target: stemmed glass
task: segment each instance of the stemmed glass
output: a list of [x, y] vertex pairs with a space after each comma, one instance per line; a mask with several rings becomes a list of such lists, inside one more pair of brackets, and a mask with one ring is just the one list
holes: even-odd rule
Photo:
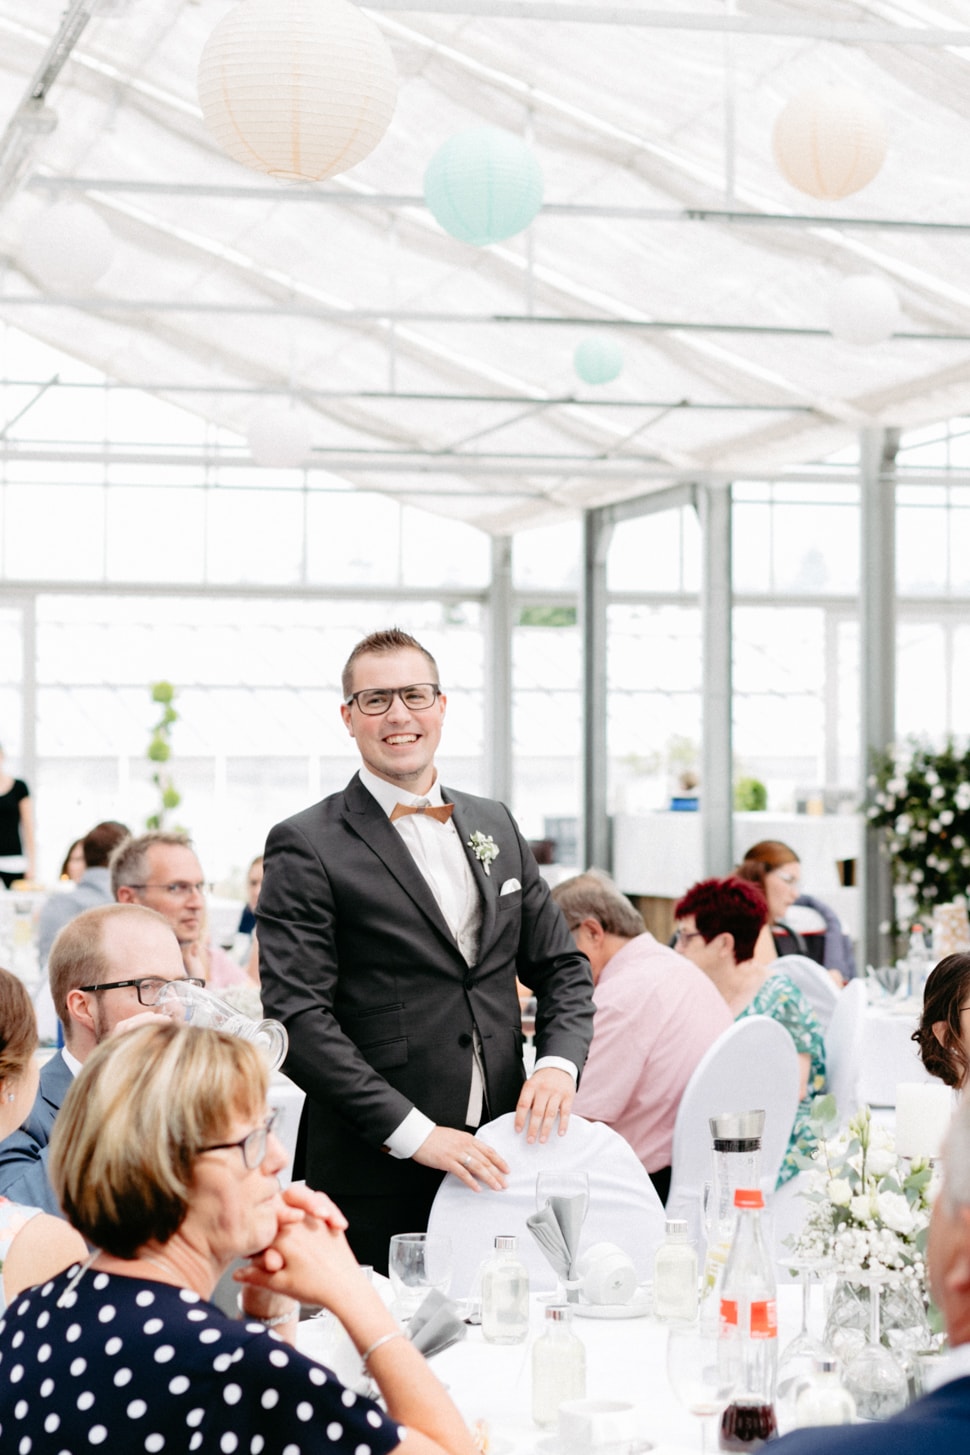
[[[541, 1211], [550, 1204], [554, 1210], [557, 1201], [569, 1199], [575, 1203], [579, 1211], [579, 1228], [585, 1221], [589, 1203], [589, 1174], [583, 1171], [547, 1171], [538, 1173], [536, 1181], [536, 1210]], [[578, 1286], [567, 1278], [559, 1280], [553, 1300], [559, 1302], [567, 1301], [574, 1302], [578, 1300]], [[578, 1249], [579, 1234], [577, 1230], [576, 1243]]]
[[859, 1415], [868, 1419], [885, 1419], [903, 1409], [908, 1401], [908, 1384], [905, 1370], [889, 1349], [881, 1345], [880, 1308], [881, 1287], [885, 1275], [871, 1273], [854, 1273], [852, 1280], [869, 1285], [870, 1305], [869, 1342], [845, 1365], [844, 1384], [855, 1400]]
[[453, 1257], [451, 1239], [445, 1235], [422, 1232], [398, 1234], [391, 1236], [389, 1248], [388, 1273], [395, 1299], [394, 1311], [403, 1323], [416, 1313], [427, 1294], [433, 1287], [445, 1295], [450, 1287], [453, 1270]]
[[786, 1425], [791, 1424], [798, 1393], [815, 1372], [815, 1361], [829, 1353], [825, 1345], [808, 1331], [812, 1278], [822, 1269], [820, 1260], [809, 1257], [790, 1256], [778, 1260], [784, 1267], [798, 1271], [801, 1290], [801, 1324], [799, 1333], [786, 1345], [779, 1358], [776, 1387], [779, 1416]]
[[719, 1357], [719, 1338], [717, 1322], [712, 1318], [701, 1317], [693, 1322], [673, 1325], [668, 1334], [666, 1366], [669, 1383], [679, 1403], [701, 1422], [701, 1447], [706, 1453], [710, 1426], [729, 1402], [732, 1385]]

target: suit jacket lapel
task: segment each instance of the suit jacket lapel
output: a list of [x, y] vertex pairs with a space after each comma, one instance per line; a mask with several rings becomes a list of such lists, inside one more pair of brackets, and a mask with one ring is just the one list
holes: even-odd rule
[[355, 775], [345, 791], [344, 821], [391, 874], [457, 955], [461, 958], [454, 938], [427, 882], [383, 809]]
[[488, 832], [490, 825], [482, 820], [480, 800], [473, 809], [465, 800], [463, 795], [452, 790], [442, 790], [443, 801], [454, 803], [453, 821], [472, 871], [472, 875], [482, 901], [482, 919], [479, 944], [479, 961], [483, 958], [485, 947], [491, 943], [494, 934], [499, 885], [501, 881], [496, 875], [493, 865], [491, 874], [485, 874], [483, 865], [477, 858], [469, 845], [471, 834], [476, 831]]

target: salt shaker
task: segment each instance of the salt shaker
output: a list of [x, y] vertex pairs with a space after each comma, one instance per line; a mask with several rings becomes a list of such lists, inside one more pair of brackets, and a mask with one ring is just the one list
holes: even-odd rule
[[571, 1310], [565, 1305], [552, 1305], [547, 1308], [544, 1332], [534, 1341], [532, 1357], [533, 1390], [532, 1395], [532, 1410], [535, 1423], [545, 1428], [557, 1426], [559, 1406], [566, 1401], [586, 1398], [586, 1358], [584, 1345], [571, 1328]]
[[529, 1327], [529, 1284], [528, 1271], [516, 1254], [517, 1238], [511, 1235], [497, 1235], [495, 1239], [495, 1252], [482, 1268], [481, 1303], [481, 1326], [484, 1339], [489, 1343], [514, 1344], [525, 1342]]
[[666, 1219], [666, 1239], [657, 1249], [654, 1266], [653, 1307], [655, 1316], [662, 1321], [690, 1321], [696, 1316], [698, 1303], [697, 1257], [694, 1247], [688, 1240], [688, 1223], [681, 1219]]

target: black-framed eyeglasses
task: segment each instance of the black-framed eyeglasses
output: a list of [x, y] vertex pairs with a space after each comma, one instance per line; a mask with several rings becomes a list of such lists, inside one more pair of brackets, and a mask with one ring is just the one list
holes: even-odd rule
[[675, 937], [675, 943], [688, 944], [694, 938], [703, 938], [702, 932], [696, 931], [691, 932], [682, 930], [677, 930]]
[[433, 683], [418, 683], [391, 689], [363, 689], [345, 698], [345, 705], [349, 707], [355, 703], [364, 715], [379, 716], [389, 711], [395, 697], [399, 697], [405, 708], [411, 711], [422, 711], [430, 708], [441, 693], [440, 685]]
[[200, 1153], [236, 1148], [240, 1149], [246, 1169], [255, 1170], [260, 1166], [265, 1158], [269, 1135], [273, 1130], [280, 1115], [280, 1108], [271, 1108], [269, 1114], [263, 1124], [250, 1132], [237, 1141], [211, 1145], [200, 1149]]
[[195, 894], [204, 895], [212, 890], [212, 883], [205, 881], [192, 882], [184, 881], [175, 881], [170, 883], [162, 884], [145, 883], [141, 884], [132, 884], [124, 886], [136, 890], [157, 889], [165, 893], [174, 899], [186, 899]]
[[201, 989], [206, 982], [200, 977], [179, 977], [175, 982], [157, 977], [140, 977], [140, 978], [101, 983], [78, 987], [81, 991], [90, 993], [122, 988], [135, 988], [139, 1003], [145, 1007], [152, 1008], [158, 1005], [169, 985], [174, 983], [191, 985]]

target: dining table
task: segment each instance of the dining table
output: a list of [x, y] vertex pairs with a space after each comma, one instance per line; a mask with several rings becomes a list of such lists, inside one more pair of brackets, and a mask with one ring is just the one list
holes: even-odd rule
[[901, 1082], [929, 1082], [935, 1079], [925, 1070], [912, 1036], [918, 1025], [922, 1008], [921, 997], [896, 998], [887, 996], [869, 1005], [866, 1010], [860, 1056], [859, 1087], [862, 1101], [873, 1107], [893, 1108], [896, 1104], [896, 1088]]

